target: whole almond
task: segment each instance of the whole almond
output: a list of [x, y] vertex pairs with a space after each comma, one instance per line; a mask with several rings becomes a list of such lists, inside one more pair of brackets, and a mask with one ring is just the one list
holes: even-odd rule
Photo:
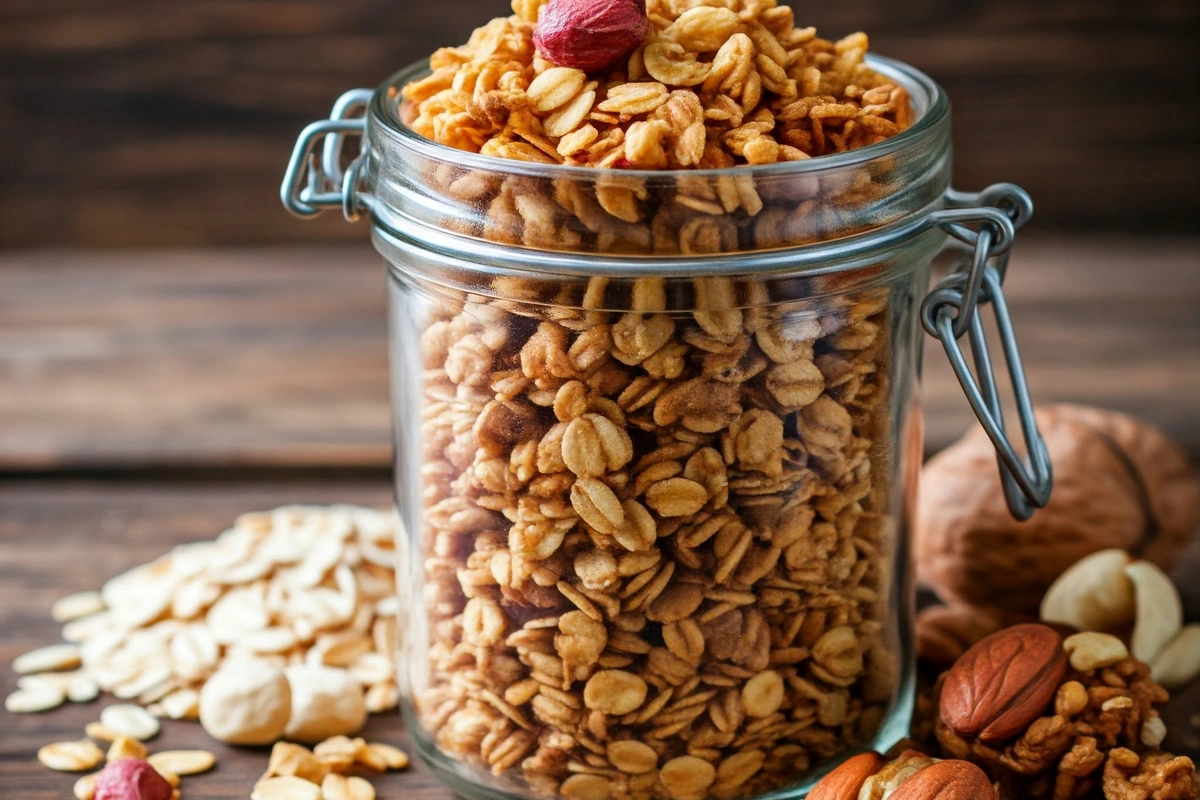
[[874, 752], [867, 752], [849, 758], [819, 781], [808, 794], [808, 800], [855, 800], [866, 780], [881, 769], [885, 763], [885, 758]]
[[1010, 738], [1026, 728], [1050, 705], [1067, 671], [1067, 657], [1059, 634], [1047, 626], [1036, 624], [1022, 624], [1005, 629], [983, 639], [967, 651], [947, 674], [941, 696], [939, 712], [943, 722], [962, 737], [977, 737], [984, 742], [995, 743]]
[[935, 763], [922, 769], [902, 785], [891, 795], [890, 800], [996, 800], [995, 791], [986, 774], [977, 766], [968, 762], [956, 760], [947, 760]]

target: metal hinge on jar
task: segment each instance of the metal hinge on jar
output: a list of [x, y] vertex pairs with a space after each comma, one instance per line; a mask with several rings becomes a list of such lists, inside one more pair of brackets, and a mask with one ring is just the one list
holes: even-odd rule
[[[317, 121], [307, 126], [298, 137], [281, 186], [281, 200], [286, 209], [298, 217], [312, 218], [329, 209], [341, 208], [346, 219], [352, 222], [361, 218], [366, 198], [358, 190], [363, 157], [361, 153], [343, 172], [341, 165], [345, 137], [349, 135], [363, 136], [366, 122], [362, 115], [369, 105], [374, 91], [369, 89], [356, 89], [344, 93], [335, 103], [329, 119]], [[324, 139], [320, 160], [314, 153], [317, 143]]]
[[[922, 303], [921, 316], [926, 332], [939, 339], [971, 406], [995, 448], [1003, 489], [1010, 512], [1018, 519], [1024, 520], [1049, 502], [1053, 479], [1048, 453], [1034, 416], [1034, 410], [1002, 285], [1016, 231], [1032, 217], [1033, 203], [1027, 192], [1012, 184], [996, 184], [977, 194], [947, 190], [947, 208], [932, 214], [932, 220], [971, 250], [969, 266], [945, 276]], [[1024, 459], [1018, 454], [1008, 435], [980, 311], [987, 304], [992, 306], [1015, 400], [1026, 451]], [[973, 375], [958, 340], [967, 335], [976, 371]]]

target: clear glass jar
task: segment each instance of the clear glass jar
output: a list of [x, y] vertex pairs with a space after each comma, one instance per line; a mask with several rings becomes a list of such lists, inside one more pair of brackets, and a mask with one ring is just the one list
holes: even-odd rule
[[[465, 798], [676, 798], [797, 797], [833, 761], [864, 747], [885, 750], [906, 735], [913, 702], [912, 648], [913, 594], [907, 543], [923, 445], [918, 388], [921, 312], [933, 258], [945, 247], [950, 159], [949, 103], [936, 83], [905, 65], [875, 57], [870, 64], [909, 92], [915, 119], [909, 130], [876, 146], [807, 161], [722, 171], [616, 172], [500, 160], [448, 149], [415, 135], [405, 124], [398, 89], [423, 71], [422, 64], [398, 74], [370, 96], [362, 153], [343, 174], [340, 163], [343, 134], [363, 131], [363, 121], [345, 118], [367, 105], [368, 93], [352, 93], [302, 136], [284, 185], [285, 204], [305, 215], [339, 204], [351, 219], [369, 209], [375, 245], [388, 261], [397, 504], [403, 525], [401, 684], [409, 733], [429, 767]], [[307, 155], [324, 135], [325, 159], [302, 186]]]

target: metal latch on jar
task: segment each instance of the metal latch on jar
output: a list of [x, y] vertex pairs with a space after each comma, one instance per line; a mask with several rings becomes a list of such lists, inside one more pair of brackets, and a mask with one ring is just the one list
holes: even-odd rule
[[[969, 268], [952, 272], [942, 279], [922, 303], [921, 316], [925, 330], [940, 341], [971, 406], [996, 449], [1002, 486], [1010, 512], [1022, 521], [1049, 502], [1053, 479], [1048, 453], [1034, 416], [1034, 409], [1002, 286], [1015, 233], [1032, 217], [1033, 203], [1027, 192], [1012, 184], [996, 184], [975, 195], [949, 189], [946, 194], [947, 208], [934, 213], [931, 220], [971, 249]], [[1022, 460], [1008, 435], [980, 309], [989, 303], [993, 308], [1027, 454]], [[958, 340], [967, 335], [976, 369], [973, 375]]]

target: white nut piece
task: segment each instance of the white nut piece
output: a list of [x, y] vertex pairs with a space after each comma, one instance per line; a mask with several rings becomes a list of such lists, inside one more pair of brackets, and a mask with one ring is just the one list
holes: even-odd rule
[[1125, 571], [1131, 560], [1128, 554], [1119, 549], [1108, 549], [1086, 556], [1069, 568], [1051, 585], [1042, 602], [1040, 617], [1044, 622], [1065, 624], [1083, 631], [1114, 631], [1130, 627], [1134, 621], [1136, 609], [1133, 583]]
[[1200, 624], [1191, 624], [1182, 629], [1178, 635], [1151, 661], [1151, 675], [1156, 682], [1168, 689], [1177, 689], [1189, 684], [1200, 675]]
[[217, 740], [233, 744], [269, 744], [279, 739], [285, 731], [291, 710], [291, 690], [282, 668], [250, 658], [227, 663], [205, 683], [200, 695], [200, 721], [205, 730]]
[[1149, 663], [1179, 634], [1183, 626], [1183, 615], [1182, 602], [1178, 592], [1171, 580], [1160, 568], [1148, 561], [1138, 561], [1128, 565], [1124, 570], [1134, 587], [1136, 615], [1130, 647], [1132, 654], [1141, 661]]
[[288, 739], [308, 743], [320, 742], [332, 736], [354, 734], [362, 728], [367, 718], [363, 687], [356, 677], [346, 669], [320, 666], [297, 665], [286, 668], [285, 673], [291, 688], [291, 713], [285, 731]]
[[1097, 632], [1083, 632], [1071, 636], [1064, 640], [1063, 649], [1068, 653], [1071, 667], [1079, 671], [1088, 671], [1112, 666], [1129, 655], [1126, 645], [1115, 636]]

